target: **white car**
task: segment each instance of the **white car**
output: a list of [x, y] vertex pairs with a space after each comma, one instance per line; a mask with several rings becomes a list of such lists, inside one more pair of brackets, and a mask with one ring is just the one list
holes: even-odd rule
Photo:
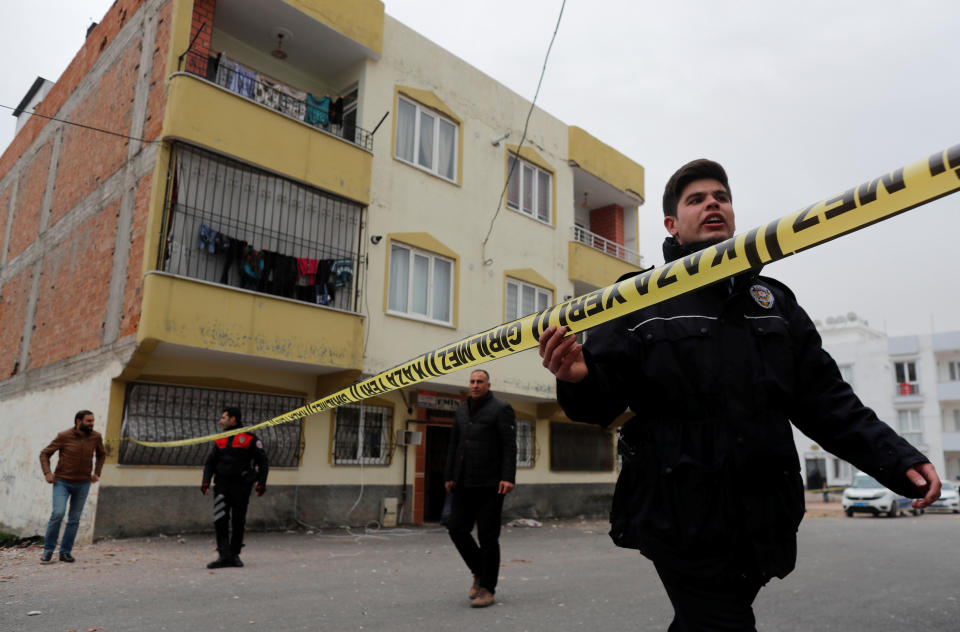
[[847, 516], [852, 517], [854, 513], [870, 513], [876, 516], [884, 514], [892, 518], [909, 510], [915, 515], [919, 515], [924, 511], [920, 509], [911, 508], [912, 501], [888, 489], [872, 477], [863, 473], [857, 473], [851, 485], [844, 490], [842, 498], [842, 506]]
[[942, 485], [940, 498], [927, 508], [929, 510], [951, 511], [954, 513], [960, 513], [960, 494], [956, 485], [950, 481], [941, 481]]

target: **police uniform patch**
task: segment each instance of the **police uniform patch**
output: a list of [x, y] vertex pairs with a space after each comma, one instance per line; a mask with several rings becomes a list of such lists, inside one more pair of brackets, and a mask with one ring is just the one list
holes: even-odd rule
[[256, 446], [257, 448], [262, 450], [263, 449], [263, 445], [261, 441], [258, 439], [256, 443]]
[[771, 291], [763, 285], [753, 285], [750, 289], [750, 294], [758, 305], [765, 309], [772, 309], [775, 300]]

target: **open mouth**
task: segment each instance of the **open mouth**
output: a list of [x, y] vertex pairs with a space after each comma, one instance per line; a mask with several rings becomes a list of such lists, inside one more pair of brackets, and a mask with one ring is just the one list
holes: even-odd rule
[[725, 225], [725, 221], [720, 215], [710, 216], [704, 220], [703, 225], [708, 226], [721, 226]]

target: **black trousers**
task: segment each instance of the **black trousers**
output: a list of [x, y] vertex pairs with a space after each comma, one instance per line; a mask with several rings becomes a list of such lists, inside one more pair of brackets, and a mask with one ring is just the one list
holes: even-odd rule
[[238, 556], [243, 546], [244, 527], [252, 484], [243, 482], [218, 483], [214, 484], [214, 521], [217, 543], [217, 549], [222, 557]]
[[679, 572], [662, 563], [655, 563], [655, 567], [676, 613], [667, 632], [756, 632], [754, 614], [751, 606], [761, 587], [767, 583], [768, 578], [734, 564], [715, 576], [705, 577]]
[[[497, 487], [481, 488], [457, 487], [453, 490], [451, 512], [447, 525], [450, 537], [464, 561], [481, 586], [494, 594], [499, 574], [500, 560], [499, 538], [501, 527], [501, 516], [504, 496], [498, 493]], [[471, 534], [475, 523], [477, 527], [477, 541]]]

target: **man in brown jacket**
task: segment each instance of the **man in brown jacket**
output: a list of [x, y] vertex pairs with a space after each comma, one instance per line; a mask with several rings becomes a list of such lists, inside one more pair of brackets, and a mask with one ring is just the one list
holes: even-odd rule
[[[61, 523], [66, 511], [68, 498], [70, 503], [66, 526], [60, 545], [59, 560], [65, 562], [75, 562], [71, 552], [77, 532], [81, 514], [91, 483], [98, 482], [104, 463], [105, 452], [101, 434], [93, 430], [95, 418], [90, 410], [81, 410], [75, 414], [75, 428], [59, 433], [53, 441], [40, 452], [40, 462], [46, 481], [53, 484], [53, 508], [44, 539], [44, 550], [41, 556], [41, 562], [50, 562], [58, 539]], [[59, 450], [59, 457], [55, 472], [51, 473], [49, 457]], [[94, 454], [96, 458], [96, 467], [92, 466]]]

